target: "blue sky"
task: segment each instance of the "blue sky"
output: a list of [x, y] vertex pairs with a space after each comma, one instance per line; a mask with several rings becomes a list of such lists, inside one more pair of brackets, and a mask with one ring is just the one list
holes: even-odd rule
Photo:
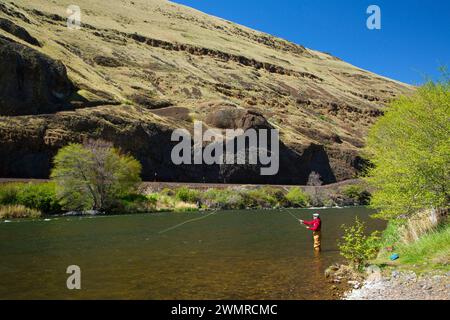
[[[412, 84], [422, 84], [427, 77], [439, 78], [438, 66], [445, 65], [450, 69], [450, 0], [375, 0], [371, 1], [361, 0], [175, 0], [175, 2], [195, 8], [199, 10], [294, 42], [310, 48], [330, 53], [357, 66], [388, 77]], [[367, 7], [374, 4], [381, 8], [381, 30], [369, 30], [366, 26], [366, 21], [369, 16], [366, 12]]]

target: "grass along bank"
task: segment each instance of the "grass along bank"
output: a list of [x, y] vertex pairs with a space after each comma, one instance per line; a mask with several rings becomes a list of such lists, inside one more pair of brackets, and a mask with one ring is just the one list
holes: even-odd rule
[[[137, 192], [124, 195], [116, 198], [107, 214], [138, 213], [148, 213], [166, 211], [180, 212], [204, 210], [264, 209], [279, 208], [296, 208], [345, 206], [366, 204], [368, 193], [358, 180], [349, 184], [340, 184], [334, 187], [302, 187], [294, 186], [290, 187], [260, 186], [239, 186], [211, 187], [205, 188], [201, 185], [196, 187], [180, 186], [169, 188], [153, 188], [144, 184]], [[36, 212], [48, 215], [63, 214], [70, 210], [64, 209], [64, 204], [58, 196], [57, 185], [51, 182], [6, 182], [0, 184], [0, 210], [10, 213], [1, 216], [8, 219], [12, 218], [37, 217]], [[11, 206], [17, 206], [14, 215], [11, 210]]]
[[[380, 266], [411, 270], [419, 273], [438, 270], [450, 271], [450, 225], [448, 217], [445, 216], [439, 223], [432, 224], [428, 217], [429, 211], [418, 214], [415, 220], [403, 220], [391, 221], [383, 234], [382, 241], [382, 247], [377, 258], [370, 262]], [[391, 261], [390, 258], [394, 253], [400, 255], [397, 260]]]
[[22, 205], [3, 205], [5, 206], [0, 206], [0, 219], [5, 219], [26, 218], [37, 218], [41, 216], [41, 212], [39, 210], [28, 208]]

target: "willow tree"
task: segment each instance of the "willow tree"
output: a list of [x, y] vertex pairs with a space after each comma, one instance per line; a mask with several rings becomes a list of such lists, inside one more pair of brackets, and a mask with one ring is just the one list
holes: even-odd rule
[[56, 182], [58, 195], [64, 208], [70, 210], [87, 210], [91, 209], [103, 211], [111, 209], [120, 197], [134, 191], [140, 181], [141, 164], [131, 156], [121, 154], [118, 149], [114, 148], [110, 143], [102, 141], [91, 141], [84, 145], [78, 144], [71, 144], [59, 150], [54, 159], [54, 167], [51, 173], [51, 178]]
[[450, 176], [450, 82], [448, 78], [439, 82], [430, 82], [419, 88], [413, 95], [402, 97], [392, 103], [384, 115], [375, 124], [370, 130], [367, 141], [366, 151], [374, 166], [369, 170], [367, 180], [374, 188], [371, 205], [380, 210], [378, 216], [388, 219], [403, 215], [407, 216], [425, 208], [447, 208], [449, 202]]

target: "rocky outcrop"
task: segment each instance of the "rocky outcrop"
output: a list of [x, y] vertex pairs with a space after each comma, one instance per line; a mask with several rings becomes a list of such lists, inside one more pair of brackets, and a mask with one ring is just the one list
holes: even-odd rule
[[157, 119], [151, 116], [152, 111], [141, 107], [115, 106], [116, 112], [109, 112], [109, 106], [77, 110], [73, 112], [29, 117], [23, 117], [19, 120], [15, 119], [0, 118], [0, 177], [47, 178], [50, 172], [52, 160], [58, 149], [70, 142], [82, 143], [88, 139], [103, 139], [109, 141], [126, 153], [133, 154], [143, 165], [143, 180], [175, 181], [184, 182], [200, 181], [205, 182], [295, 184], [306, 184], [311, 171], [319, 173], [324, 183], [331, 183], [336, 181], [323, 146], [311, 145], [302, 150], [295, 151], [284, 145], [280, 144], [280, 170], [276, 176], [260, 176], [259, 166], [251, 165], [174, 165], [171, 159], [171, 152], [176, 143], [171, 141], [172, 128], [157, 123]]
[[108, 67], [118, 67], [122, 66], [122, 63], [116, 59], [112, 57], [104, 56], [97, 56], [92, 60], [98, 65]]
[[173, 51], [185, 51], [193, 55], [204, 56], [208, 56], [216, 58], [226, 62], [232, 61], [240, 64], [258, 69], [263, 69], [268, 72], [283, 75], [295, 76], [303, 78], [307, 78], [319, 81], [323, 81], [323, 79], [315, 75], [308, 72], [301, 72], [288, 69], [281, 66], [266, 62], [262, 62], [242, 55], [236, 55], [212, 49], [185, 44], [174, 43], [146, 37], [135, 33], [136, 34], [125, 34], [126, 36], [131, 38], [138, 42], [144, 43], [150, 46]]
[[68, 102], [68, 98], [74, 93], [74, 87], [70, 80], [68, 79], [65, 66], [60, 62], [56, 61], [45, 55], [31, 48], [4, 38], [0, 38], [0, 71], [0, 115], [5, 116], [11, 116], [50, 113], [63, 110], [70, 108]]
[[8, 19], [0, 18], [0, 29], [1, 29], [32, 45], [40, 47], [41, 45], [37, 39], [30, 35], [26, 29], [22, 27], [17, 25]]
[[241, 129], [246, 130], [251, 128], [256, 129], [268, 129], [272, 127], [267, 121], [263, 115], [257, 111], [247, 109], [228, 107], [226, 108], [222, 108], [218, 110], [214, 110], [209, 113], [206, 118], [206, 122], [209, 126], [222, 129]]

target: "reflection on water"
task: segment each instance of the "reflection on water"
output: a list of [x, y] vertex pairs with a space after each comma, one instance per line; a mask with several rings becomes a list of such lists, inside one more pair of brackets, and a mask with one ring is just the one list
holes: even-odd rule
[[[322, 231], [322, 253], [314, 254], [311, 232], [298, 224], [294, 217], [309, 219], [313, 210], [285, 210], [231, 211], [212, 213], [174, 213], [97, 217], [60, 217], [47, 221], [41, 220], [0, 223], [0, 299], [14, 298], [49, 299], [53, 298], [76, 299], [80, 298], [93, 299], [276, 299], [331, 299], [330, 284], [325, 281], [323, 274], [326, 267], [340, 259], [335, 240], [341, 235], [340, 224], [351, 223], [356, 215], [368, 223], [370, 229], [380, 229], [384, 226], [382, 222], [368, 218], [370, 211], [364, 208], [320, 209], [323, 224]], [[69, 291], [66, 287], [66, 267], [73, 264], [81, 266], [82, 290]]]

